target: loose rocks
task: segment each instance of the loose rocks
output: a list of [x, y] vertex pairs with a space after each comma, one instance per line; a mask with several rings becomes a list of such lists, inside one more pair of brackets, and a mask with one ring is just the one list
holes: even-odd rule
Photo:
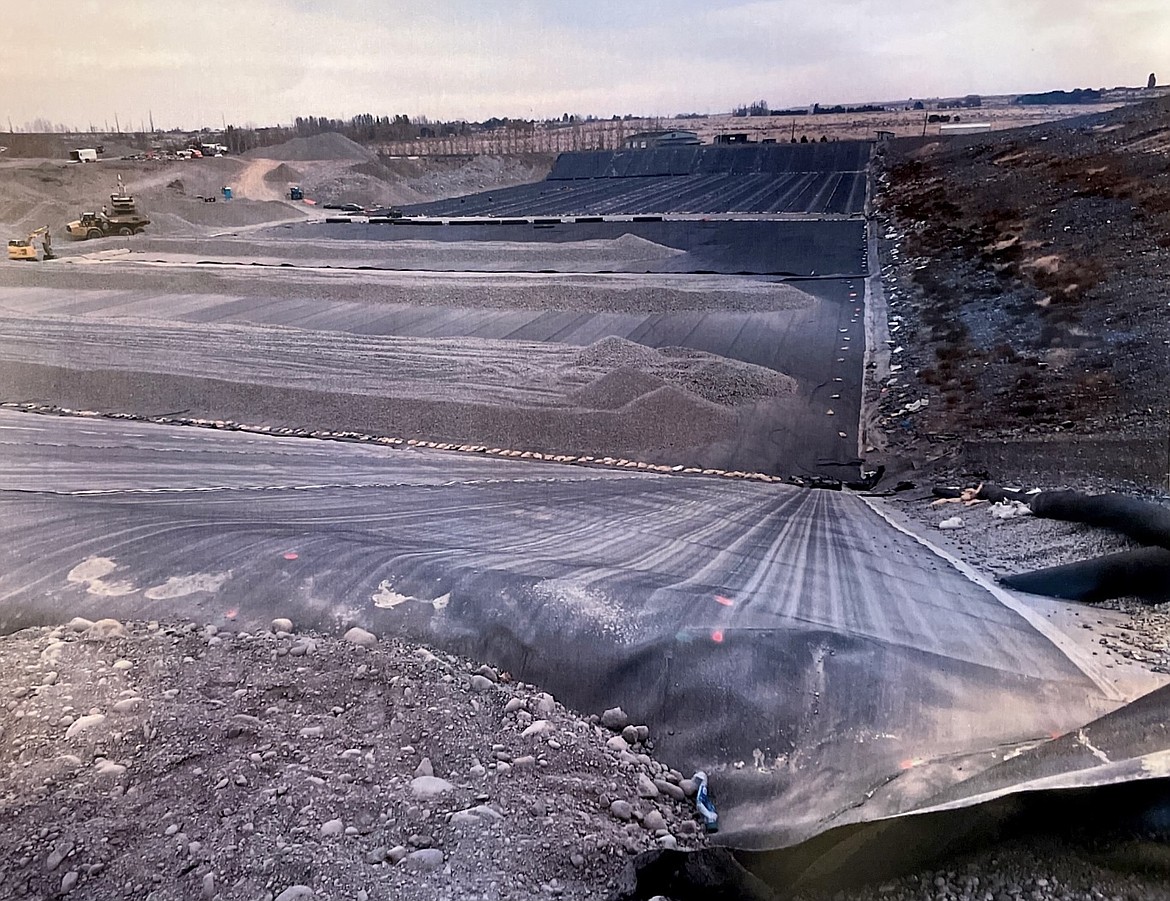
[[618, 819], [626, 821], [631, 820], [633, 816], [633, 810], [632, 806], [629, 802], [622, 800], [616, 800], [610, 803], [609, 809], [610, 813]]
[[628, 717], [620, 707], [616, 707], [605, 710], [601, 718], [602, 725], [609, 729], [620, 732], [630, 723]]
[[411, 852], [404, 858], [403, 865], [408, 869], [419, 871], [431, 871], [442, 867], [444, 860], [443, 851], [432, 848], [427, 848]]
[[376, 646], [378, 642], [377, 637], [372, 633], [359, 627], [353, 627], [345, 633], [344, 638], [351, 643], [360, 647], [367, 648], [372, 648]]
[[454, 790], [455, 786], [446, 780], [437, 777], [424, 775], [416, 777], [410, 784], [411, 792], [416, 798], [427, 799], [434, 798]]
[[[125, 624], [125, 637], [94, 642], [88, 629], [30, 629], [0, 639], [0, 694], [12, 704], [0, 735], [0, 785], [19, 801], [0, 822], [0, 845], [10, 850], [0, 865], [0, 896], [16, 884], [26, 897], [83, 897], [88, 901], [121, 901], [125, 898], [346, 899], [390, 897], [426, 901], [441, 897], [599, 897], [621, 874], [629, 855], [659, 848], [664, 832], [679, 836], [684, 851], [705, 844], [689, 806], [666, 797], [638, 798], [665, 770], [647, 755], [607, 751], [604, 738], [623, 740], [564, 710], [551, 696], [469, 662], [387, 638], [359, 650], [346, 638], [289, 632], [277, 621], [275, 629], [246, 634], [194, 624]], [[481, 694], [467, 691], [473, 677], [486, 683]], [[113, 670], [116, 659], [134, 663], [130, 669]]]

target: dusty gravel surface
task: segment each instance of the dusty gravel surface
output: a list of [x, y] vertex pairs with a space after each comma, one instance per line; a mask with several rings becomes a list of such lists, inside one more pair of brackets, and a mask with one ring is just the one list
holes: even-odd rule
[[[46, 223], [54, 231], [58, 251], [70, 246], [63, 227], [83, 210], [95, 210], [108, 201], [120, 175], [142, 212], [152, 221], [145, 236], [198, 236], [206, 232], [321, 216], [323, 203], [340, 202], [381, 205], [437, 200], [485, 189], [539, 181], [550, 169], [553, 156], [536, 154], [513, 157], [470, 157], [412, 160], [384, 159], [359, 147], [359, 157], [351, 149], [324, 141], [312, 146], [312, 159], [289, 154], [282, 170], [281, 147], [268, 148], [256, 159], [232, 156], [190, 160], [134, 160], [104, 159], [95, 164], [82, 165], [56, 160], [21, 159], [0, 164], [0, 227], [16, 238]], [[316, 206], [288, 201], [288, 184], [299, 183]], [[233, 187], [234, 199], [224, 203], [221, 188]], [[108, 246], [111, 238], [94, 243]]]
[[595, 898], [608, 896], [634, 853], [660, 847], [696, 848], [706, 843], [684, 794], [694, 785], [650, 756], [654, 738], [642, 727], [611, 730], [564, 709], [551, 697], [492, 668], [356, 630], [341, 636], [301, 633], [287, 620], [257, 634], [234, 632], [227, 618], [218, 625], [74, 621], [61, 627], [22, 631], [0, 642], [0, 843], [0, 896], [17, 898], [160, 899], [283, 899]]

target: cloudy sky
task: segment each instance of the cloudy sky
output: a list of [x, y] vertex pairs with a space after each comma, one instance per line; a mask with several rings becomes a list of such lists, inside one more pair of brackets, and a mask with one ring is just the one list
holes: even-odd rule
[[21, 127], [38, 118], [84, 127], [118, 121], [135, 128], [152, 112], [156, 127], [289, 123], [295, 115], [422, 114], [432, 118], [545, 117], [567, 113], [671, 115], [678, 112], [721, 112], [759, 98], [780, 106], [1142, 84], [1151, 70], [1170, 82], [1170, 3], [1165, 0], [184, 0], [35, 0], [0, 16], [0, 128]]

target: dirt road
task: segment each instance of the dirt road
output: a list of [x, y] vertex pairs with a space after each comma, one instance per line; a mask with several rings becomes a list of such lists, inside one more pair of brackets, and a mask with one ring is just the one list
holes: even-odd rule
[[250, 162], [238, 175], [234, 187], [234, 194], [240, 198], [252, 200], [286, 200], [285, 193], [267, 182], [265, 176], [280, 165], [280, 161], [265, 159], [257, 159]]

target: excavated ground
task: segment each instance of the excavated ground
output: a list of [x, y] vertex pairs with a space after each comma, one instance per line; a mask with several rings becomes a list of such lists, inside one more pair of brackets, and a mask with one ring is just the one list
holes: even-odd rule
[[[36, 897], [99, 886], [110, 875], [114, 891], [181, 898], [201, 890], [263, 897], [317, 876], [328, 897], [589, 896], [615, 887], [620, 853], [653, 844], [657, 830], [646, 830], [649, 801], [637, 799], [636, 766], [596, 747], [569, 768], [573, 788], [511, 787], [524, 766], [500, 773], [497, 745], [515, 761], [522, 725], [503, 697], [520, 696], [522, 714], [543, 703], [533, 689], [503, 685], [473, 695], [470, 664], [398, 648], [373, 666], [364, 653], [328, 638], [231, 637], [178, 624], [137, 628], [111, 644], [60, 630], [9, 639], [3, 750], [28, 790], [72, 799], [100, 825], [93, 833], [46, 805], [29, 807], [10, 824], [6, 842], [16, 851], [0, 886]], [[1164, 101], [1087, 120], [903, 151], [891, 147], [882, 164], [877, 201], [894, 370], [873, 393], [881, 428], [871, 436], [883, 458], [918, 479], [1014, 479], [1033, 486], [1124, 487], [1150, 492], [1164, 479], [1170, 344], [1170, 299], [1164, 286], [1170, 256], [1170, 106]], [[1037, 842], [946, 864], [944, 868], [826, 898], [1154, 899], [1165, 895], [1163, 879], [1082, 863], [1076, 850]], [[942, 542], [994, 574], [1027, 560], [1045, 564], [1123, 545], [1085, 530], [1023, 520], [994, 522], [981, 511], [965, 511], [967, 530]], [[210, 751], [184, 796], [136, 774], [195, 763], [174, 749], [195, 743], [183, 723], [229, 720], [233, 705], [272, 732], [244, 755]], [[1120, 603], [1093, 614], [1107, 652], [1165, 672], [1170, 642], [1165, 612]], [[218, 679], [213, 672], [252, 656], [266, 690], [286, 684], [278, 670], [306, 640], [322, 652], [297, 654], [342, 696], [369, 689], [327, 710], [312, 699], [256, 697], [249, 680]], [[208, 220], [228, 207], [190, 199], [240, 170], [241, 163], [212, 160], [178, 186], [165, 168], [152, 177], [180, 211], [172, 235], [251, 223]], [[32, 227], [52, 211], [76, 213], [62, 166], [50, 163], [31, 174], [0, 175], [18, 187], [0, 220]], [[390, 696], [404, 739], [384, 765], [363, 726], [351, 740], [347, 724], [384, 709]], [[460, 806], [412, 802], [409, 785], [427, 753], [452, 783]], [[598, 379], [580, 396], [601, 408], [658, 382], [617, 369], [621, 377]], [[252, 170], [269, 189], [290, 177], [308, 180], [303, 159], [287, 154]], [[899, 514], [929, 527], [955, 512], [914, 497], [891, 502]], [[79, 754], [65, 735], [80, 717], [98, 715], [116, 730], [90, 735]], [[658, 804], [676, 841], [698, 843], [688, 817], [668, 804]], [[102, 856], [114, 847], [141, 852], [148, 865], [122, 875]], [[371, 749], [391, 789], [346, 777], [344, 766], [369, 767]], [[491, 788], [475, 792], [472, 757], [497, 760]], [[585, 721], [556, 723], [585, 746], [607, 738]], [[302, 717], [321, 719], [329, 755], [299, 732]], [[256, 200], [256, 222], [299, 211], [283, 202]], [[636, 809], [628, 826], [600, 806], [627, 797]], [[419, 856], [417, 869], [382, 862], [430, 846], [444, 854]], [[382, 835], [398, 815], [419, 820], [417, 833]], [[416, 682], [437, 692], [428, 704], [401, 701]], [[455, 727], [456, 749], [435, 727], [436, 715]], [[43, 656], [60, 641], [72, 670]], [[258, 780], [268, 787], [248, 809], [245, 788]], [[263, 803], [282, 813], [269, 829], [260, 826]], [[678, 777], [638, 760], [666, 782]], [[354, 822], [344, 810], [349, 799], [361, 809]], [[150, 684], [132, 684], [133, 674], [146, 670]], [[132, 831], [127, 810], [149, 827]], [[350, 170], [371, 162], [332, 160]], [[300, 791], [304, 803], [283, 802]]]
[[890, 458], [925, 464], [939, 474], [1021, 480], [1040, 486], [1059, 484], [1165, 487], [1170, 416], [1165, 390], [1170, 373], [1170, 101], [1160, 100], [1092, 117], [991, 136], [902, 149], [892, 145], [882, 159], [876, 198], [895, 371], [882, 383], [879, 401]]

